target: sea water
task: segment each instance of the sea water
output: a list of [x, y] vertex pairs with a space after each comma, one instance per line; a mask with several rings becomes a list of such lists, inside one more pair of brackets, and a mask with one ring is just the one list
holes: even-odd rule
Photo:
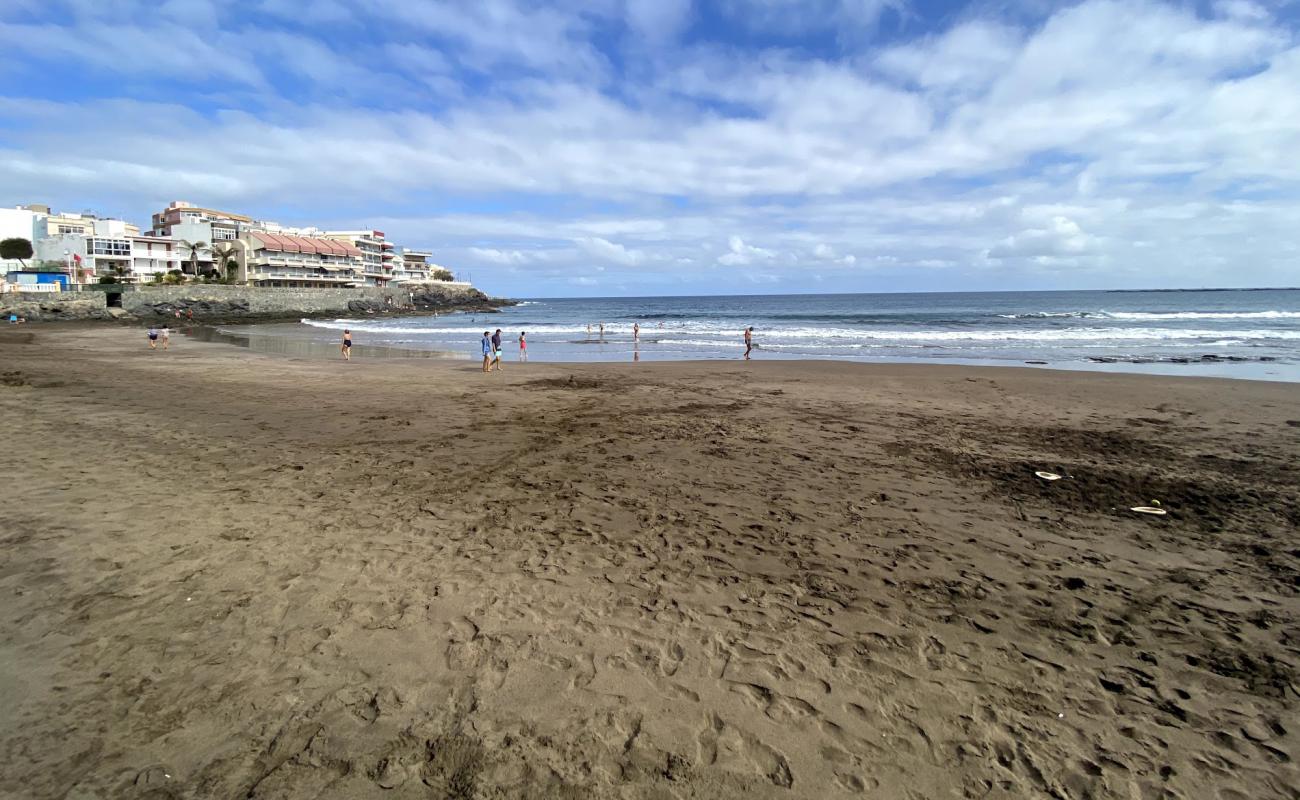
[[[445, 351], [478, 358], [482, 332], [502, 329], [509, 361], [518, 358], [518, 334], [526, 332], [531, 361], [623, 361], [737, 359], [744, 354], [743, 329], [753, 325], [757, 359], [829, 359], [849, 361], [1026, 365], [1287, 380], [1300, 380], [1300, 289], [1129, 292], [1107, 291], [662, 297], [525, 300], [498, 313], [464, 313], [391, 318], [359, 316], [329, 320], [304, 320], [293, 335], [334, 342], [345, 327], [352, 330], [359, 347], [374, 345], [411, 350]], [[284, 326], [248, 326], [242, 333], [265, 335]]]

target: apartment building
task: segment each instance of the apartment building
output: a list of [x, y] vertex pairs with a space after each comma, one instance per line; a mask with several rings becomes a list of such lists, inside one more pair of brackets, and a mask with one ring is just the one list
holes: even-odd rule
[[174, 230], [177, 226], [190, 225], [214, 225], [218, 235], [203, 240], [205, 241], [233, 240], [237, 237], [239, 228], [252, 226], [254, 221], [250, 216], [200, 207], [185, 201], [173, 201], [167, 208], [152, 215], [152, 224], [151, 235], [181, 238]]
[[140, 235], [139, 226], [118, 219], [102, 218], [92, 214], [64, 213], [55, 214], [51, 213], [43, 216], [42, 220], [37, 224], [36, 238], [65, 235], [92, 235], [119, 236]]
[[403, 248], [400, 259], [395, 269], [395, 279], [414, 282], [425, 282], [429, 280], [431, 266], [428, 262], [433, 253]]
[[121, 282], [145, 282], [158, 275], [180, 268], [183, 254], [176, 242], [168, 238], [143, 235], [131, 235], [116, 226], [110, 226], [106, 234], [61, 234], [38, 239], [34, 245], [35, 260], [64, 265], [76, 284], [95, 283], [103, 276], [112, 276]]
[[362, 250], [347, 241], [330, 237], [314, 237], [262, 231], [250, 231], [241, 235], [234, 244], [239, 281], [251, 285], [276, 288], [333, 288], [358, 286], [364, 284], [364, 262]]
[[384, 286], [394, 277], [394, 270], [397, 260], [395, 246], [386, 240], [385, 234], [381, 231], [371, 230], [354, 230], [350, 231], [324, 231], [322, 235], [328, 238], [349, 242], [362, 253], [363, 271], [363, 285]]
[[144, 282], [174, 270], [181, 270], [183, 261], [187, 255], [175, 240], [165, 237], [146, 235], [128, 236], [131, 247], [131, 263], [129, 279], [138, 282]]
[[261, 226], [250, 216], [196, 206], [186, 201], [173, 201], [167, 208], [152, 215], [152, 227], [148, 234], [155, 237], [167, 237], [185, 244], [183, 248], [182, 271], [193, 272], [188, 244], [199, 245], [194, 259], [199, 275], [214, 269], [213, 245], [225, 242], [234, 242], [241, 233]]
[[63, 265], [70, 275], [74, 284], [95, 283], [100, 276], [111, 275], [124, 277], [129, 275], [131, 267], [131, 242], [124, 236], [97, 236], [92, 233], [66, 233], [43, 237], [34, 242], [35, 258], [39, 261]]

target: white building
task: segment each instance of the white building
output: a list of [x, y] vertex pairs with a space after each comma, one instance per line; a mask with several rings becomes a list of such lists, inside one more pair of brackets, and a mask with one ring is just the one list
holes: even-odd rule
[[105, 225], [106, 234], [62, 234], [38, 239], [34, 246], [36, 260], [62, 264], [74, 278], [73, 283], [95, 283], [103, 276], [112, 276], [122, 282], [146, 282], [156, 275], [180, 268], [182, 256], [181, 249], [175, 241], [164, 237], [142, 236], [116, 232], [123, 229], [115, 225]]
[[131, 245], [131, 256], [130, 279], [136, 282], [145, 282], [151, 280], [156, 276], [180, 269], [185, 255], [177, 242], [171, 238], [142, 235], [128, 237]]
[[383, 232], [374, 230], [350, 230], [346, 231], [324, 231], [321, 236], [348, 242], [358, 249], [362, 254], [364, 285], [384, 286], [394, 277], [394, 266], [397, 260], [395, 246], [387, 241]]
[[429, 260], [433, 255], [428, 252], [415, 250], [403, 247], [400, 260], [396, 262], [394, 273], [394, 279], [399, 281], [424, 282], [429, 281], [430, 269]]
[[[25, 239], [32, 242], [36, 240], [40, 222], [44, 215], [37, 211], [27, 208], [0, 208], [0, 240], [14, 238]], [[21, 269], [23, 265], [21, 261], [10, 259], [0, 259], [0, 274], [12, 270]], [[28, 266], [32, 263], [28, 260]]]
[[173, 201], [166, 209], [152, 215], [152, 228], [148, 235], [155, 237], [167, 237], [191, 245], [201, 245], [191, 259], [190, 246], [181, 246], [181, 259], [184, 271], [191, 272], [190, 264], [192, 260], [197, 264], [197, 269], [200, 274], [214, 269], [212, 245], [224, 242], [234, 242], [241, 233], [260, 227], [250, 216], [199, 207], [185, 201]]

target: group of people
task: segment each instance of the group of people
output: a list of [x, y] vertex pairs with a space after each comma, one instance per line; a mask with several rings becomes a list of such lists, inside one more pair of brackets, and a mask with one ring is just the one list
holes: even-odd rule
[[[482, 367], [483, 373], [501, 369], [504, 353], [503, 346], [502, 329], [497, 328], [494, 332], [484, 331], [481, 339]], [[350, 361], [353, 342], [350, 329], [345, 329], [342, 336], [341, 351], [344, 360]], [[744, 359], [748, 361], [754, 348], [753, 335], [754, 328], [750, 326], [742, 333], [745, 347]], [[526, 332], [521, 331], [518, 337], [519, 361], [528, 361]], [[150, 347], [155, 349], [158, 336], [158, 330], [150, 328]], [[639, 344], [640, 323], [633, 323], [633, 340]], [[163, 346], [167, 348], [168, 329], [164, 326], [162, 330]], [[599, 323], [600, 335], [604, 337], [604, 324]], [[634, 359], [639, 361], [640, 353], [637, 349]], [[591, 326], [587, 325], [589, 334]]]
[[167, 325], [163, 325], [160, 329], [154, 326], [150, 327], [147, 332], [148, 340], [148, 345], [151, 350], [156, 350], [160, 341], [164, 350], [169, 349], [171, 329]]
[[[482, 368], [484, 372], [501, 369], [504, 352], [503, 347], [502, 330], [497, 328], [493, 334], [484, 330], [481, 344], [483, 363]], [[526, 332], [521, 331], [518, 338], [519, 355], [520, 361], [527, 361], [527, 345]]]
[[[640, 326], [638, 322], [633, 324], [633, 337], [634, 341], [639, 341]], [[598, 329], [599, 337], [602, 341], [605, 336], [605, 326], [603, 322], [597, 323]], [[587, 337], [590, 338], [593, 330], [591, 322], [586, 325]], [[657, 326], [660, 330], [664, 328], [664, 324], [661, 320]]]

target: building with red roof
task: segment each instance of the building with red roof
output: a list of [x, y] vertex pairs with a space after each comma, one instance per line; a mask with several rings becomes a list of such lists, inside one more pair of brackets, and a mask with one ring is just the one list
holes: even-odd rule
[[237, 281], [251, 285], [276, 288], [334, 288], [359, 286], [365, 283], [363, 253], [350, 242], [332, 238], [253, 230], [241, 235], [236, 241], [235, 259], [238, 269]]

